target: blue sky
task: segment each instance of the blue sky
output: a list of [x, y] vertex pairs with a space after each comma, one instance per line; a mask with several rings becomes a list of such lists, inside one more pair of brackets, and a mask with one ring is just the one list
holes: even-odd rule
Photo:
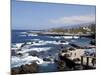
[[30, 29], [34, 30], [47, 29], [55, 27], [67, 26], [70, 25], [79, 24], [88, 23], [95, 22], [95, 6], [82, 5], [78, 5], [64, 4], [60, 4], [46, 3], [30, 2], [18, 1], [12, 0], [11, 6], [12, 10], [11, 12], [12, 14], [11, 13], [12, 23], [12, 29]]

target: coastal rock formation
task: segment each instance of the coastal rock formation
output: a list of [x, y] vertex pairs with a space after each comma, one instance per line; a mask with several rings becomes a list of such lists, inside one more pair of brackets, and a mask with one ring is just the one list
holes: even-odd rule
[[36, 51], [32, 51], [28, 52], [30, 56], [38, 56], [40, 54]]
[[51, 59], [49, 58], [43, 58], [43, 61], [51, 61]]
[[96, 44], [95, 40], [93, 40], [89, 43], [92, 45], [96, 45]]
[[33, 73], [37, 73], [38, 71], [38, 66], [34, 61], [33, 63], [29, 65], [30, 64], [23, 65], [19, 67], [16, 67], [11, 69], [11, 73], [12, 75], [21, 74]]
[[61, 60], [57, 62], [58, 66], [58, 70], [60, 71], [64, 71], [66, 68], [66, 63], [63, 61]]

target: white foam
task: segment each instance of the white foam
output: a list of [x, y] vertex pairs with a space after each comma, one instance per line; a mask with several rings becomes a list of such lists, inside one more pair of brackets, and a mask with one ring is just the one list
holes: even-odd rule
[[63, 36], [64, 39], [72, 39], [74, 37], [70, 36]]
[[36, 34], [28, 34], [28, 36], [39, 36]]
[[15, 43], [17, 44], [12, 44], [11, 50], [17, 50], [21, 48], [19, 47], [21, 47], [23, 43]]
[[31, 64], [34, 60], [37, 64], [42, 64], [43, 62], [43, 60], [37, 57], [29, 56], [26, 55], [21, 57], [16, 56], [12, 56], [11, 59], [11, 63], [12, 67], [16, 67], [27, 64]]
[[44, 66], [48, 66], [50, 64], [54, 64], [54, 62], [52, 61], [42, 61], [44, 62], [38, 65]]
[[20, 48], [21, 47], [23, 43], [16, 43], [17, 48]]
[[39, 43], [33, 42], [34, 45], [44, 45], [48, 44], [44, 41], [39, 41]]
[[78, 36], [63, 36], [64, 39], [72, 39], [73, 38], [78, 39], [80, 37]]
[[78, 39], [80, 37], [78, 36], [74, 36], [75, 39]]
[[20, 34], [27, 34], [27, 32], [20, 32]]
[[54, 38], [59, 39], [63, 37], [59, 36], [49, 36], [50, 38]]
[[52, 41], [44, 41], [48, 44], [57, 44], [55, 45], [62, 44], [69, 44], [69, 42], [65, 41], [67, 42], [62, 43], [59, 41], [60, 42]]
[[25, 49], [21, 49], [23, 50], [16, 52], [19, 53], [25, 53], [31, 51], [35, 51], [39, 52], [43, 51], [47, 51], [51, 49], [51, 47], [45, 47], [43, 48], [35, 48]]

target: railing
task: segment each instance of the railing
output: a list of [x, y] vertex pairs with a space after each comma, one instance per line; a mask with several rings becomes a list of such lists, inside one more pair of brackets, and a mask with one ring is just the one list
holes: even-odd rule
[[81, 65], [91, 66], [92, 67], [96, 67], [96, 57], [90, 56], [81, 56]]

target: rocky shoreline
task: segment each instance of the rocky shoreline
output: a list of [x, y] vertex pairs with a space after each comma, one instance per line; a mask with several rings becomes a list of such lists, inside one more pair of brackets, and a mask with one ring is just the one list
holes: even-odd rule
[[11, 75], [22, 74], [34, 73], [38, 73], [39, 65], [38, 67], [37, 63], [34, 62], [30, 64], [21, 65], [23, 66], [11, 68]]

